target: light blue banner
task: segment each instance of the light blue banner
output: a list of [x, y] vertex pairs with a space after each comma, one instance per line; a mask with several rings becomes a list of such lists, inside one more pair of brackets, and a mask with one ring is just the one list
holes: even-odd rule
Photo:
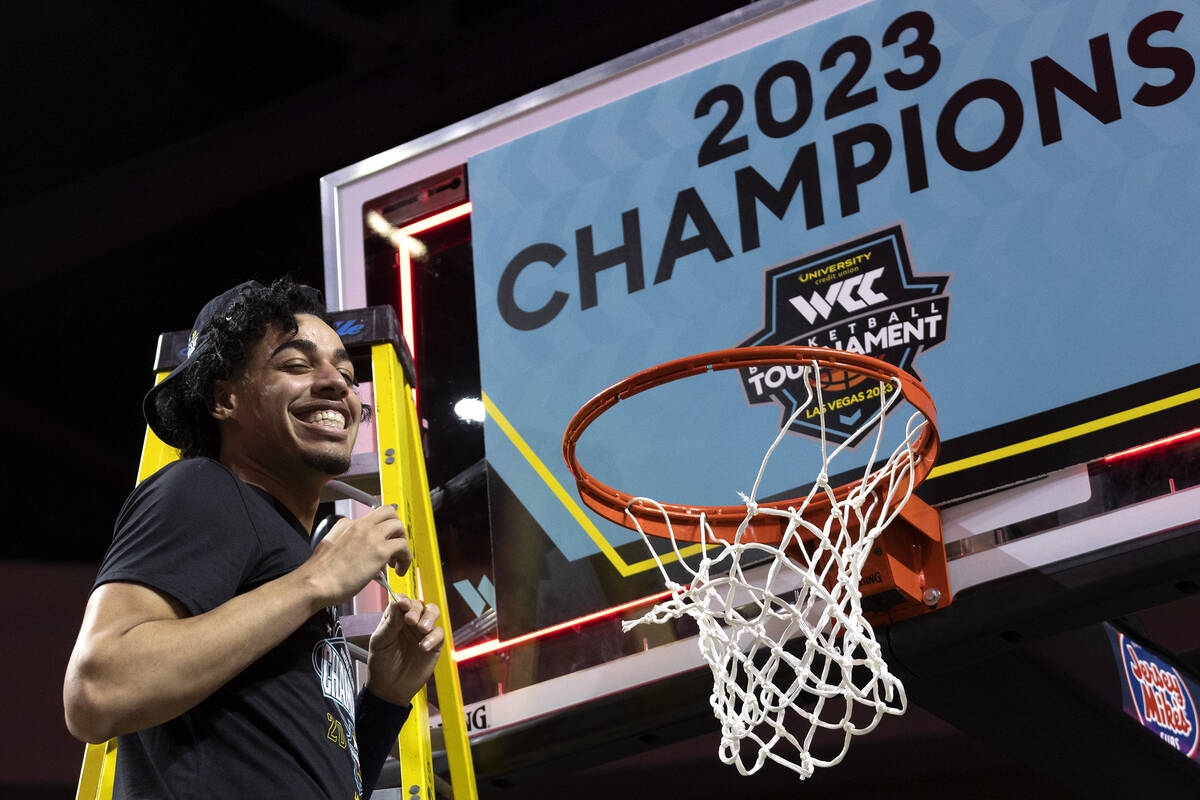
[[[776, 342], [839, 320], [861, 320], [893, 301], [899, 266], [873, 272], [868, 258], [835, 270], [853, 242], [892, 229], [916, 279], [944, 283], [941, 339], [914, 340], [911, 365], [937, 401], [943, 440], [1074, 402], [1198, 362], [1200, 283], [1200, 113], [1194, 63], [1200, 51], [1200, 13], [1193, 6], [1140, 0], [1060, 2], [879, 2], [837, 16], [481, 155], [469, 161], [483, 390], [552, 476], [574, 496], [573, 482], [561, 459], [561, 438], [568, 419], [593, 393], [638, 370], [682, 356], [741, 345], [770, 325], [769, 271], [810, 285], [773, 301], [790, 314]], [[780, 417], [778, 407], [751, 405], [736, 373], [724, 373], [697, 387], [663, 387], [602, 418], [580, 446], [581, 460], [601, 481], [666, 500], [728, 505], [748, 488]], [[568, 558], [585, 557], [597, 549], [509, 435], [490, 418], [486, 428], [487, 459]], [[782, 490], [812, 477], [785, 463], [761, 494]], [[609, 542], [628, 542], [631, 533], [604, 523]]]

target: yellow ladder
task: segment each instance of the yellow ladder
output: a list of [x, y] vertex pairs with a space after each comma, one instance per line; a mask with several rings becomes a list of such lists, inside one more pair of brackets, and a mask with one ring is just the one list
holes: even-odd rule
[[[452, 632], [421, 442], [420, 427], [413, 396], [414, 375], [408, 350], [399, 336], [394, 310], [388, 306], [374, 306], [364, 309], [330, 314], [330, 320], [353, 355], [369, 345], [373, 380], [382, 502], [396, 504], [409, 536], [414, 565], [403, 578], [389, 568], [388, 575], [392, 589], [436, 603], [443, 612], [439, 622], [447, 642], [433, 671], [454, 800], [478, 800], [457, 668], [451, 656]], [[412, 701], [413, 710], [398, 737], [403, 795], [407, 800], [432, 800], [435, 793], [427, 694], [423, 688]], [[115, 739], [86, 746], [76, 800], [110, 800], [118, 747]], [[137, 479], [138, 483], [180, 456], [147, 428]], [[179, 343], [186, 341], [187, 331], [160, 336], [157, 379], [162, 380], [178, 362]]]

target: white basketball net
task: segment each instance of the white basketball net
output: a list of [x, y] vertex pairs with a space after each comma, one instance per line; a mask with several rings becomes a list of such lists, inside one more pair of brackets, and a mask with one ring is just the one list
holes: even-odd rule
[[[700, 520], [703, 554], [694, 570], [685, 563], [672, 530], [669, 537], [676, 556], [692, 577], [686, 586], [672, 580], [637, 519], [626, 511], [654, 556], [672, 596], [623, 628], [689, 616], [699, 625], [699, 647], [715, 678], [710, 703], [721, 728], [720, 758], [746, 776], [759, 770], [768, 759], [810, 778], [815, 768], [837, 765], [847, 753], [852, 737], [873, 731], [885, 714], [900, 715], [907, 709], [903, 685], [888, 669], [871, 627], [863, 617], [859, 587], [863, 566], [877, 538], [911, 496], [918, 457], [911, 449], [925, 423], [919, 412], [908, 419], [904, 440], [881, 466], [875, 467], [882, 442], [884, 417], [901, 394], [898, 381], [879, 385], [880, 408], [848, 440], [829, 452], [819, 381], [807, 379], [820, 369], [815, 362], [804, 368], [808, 395], [766, 452], [750, 495], [741, 494], [747, 512], [732, 543], [717, 540], [704, 517]], [[810, 492], [797, 507], [786, 510], [760, 508], [754, 500], [769, 459], [791, 424], [815, 400], [820, 410], [822, 469]], [[836, 500], [828, 478], [833, 460], [878, 422], [875, 443], [861, 483], [842, 500]], [[741, 543], [742, 533], [757, 514], [786, 517], [786, 531], [779, 545]], [[802, 515], [819, 492], [827, 496], [832, 506], [822, 526], [804, 519]], [[661, 504], [648, 497], [637, 500], [663, 511]], [[742, 564], [754, 565], [754, 576], [748, 579]], [[813, 755], [814, 744], [833, 752]], [[814, 741], [820, 730], [832, 732]]]

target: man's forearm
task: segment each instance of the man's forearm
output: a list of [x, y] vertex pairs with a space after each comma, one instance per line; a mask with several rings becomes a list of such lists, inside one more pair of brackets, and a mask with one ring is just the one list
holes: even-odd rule
[[129, 584], [106, 584], [95, 591], [84, 620], [84, 627], [69, 666], [63, 692], [68, 726], [78, 738], [95, 742], [163, 723], [195, 706], [281, 642], [325, 604], [302, 569], [233, 598], [211, 611], [192, 617], [182, 616], [180, 607], [157, 592]]

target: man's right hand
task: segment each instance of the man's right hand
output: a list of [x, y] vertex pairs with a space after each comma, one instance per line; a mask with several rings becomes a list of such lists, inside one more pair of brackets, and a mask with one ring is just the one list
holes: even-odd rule
[[366, 516], [356, 519], [342, 519], [335, 524], [317, 546], [312, 556], [300, 569], [316, 589], [321, 606], [337, 605], [349, 600], [378, 575], [385, 565], [390, 565], [399, 574], [404, 574], [410, 566], [412, 558], [404, 526], [393, 507], [387, 505], [374, 509]]

